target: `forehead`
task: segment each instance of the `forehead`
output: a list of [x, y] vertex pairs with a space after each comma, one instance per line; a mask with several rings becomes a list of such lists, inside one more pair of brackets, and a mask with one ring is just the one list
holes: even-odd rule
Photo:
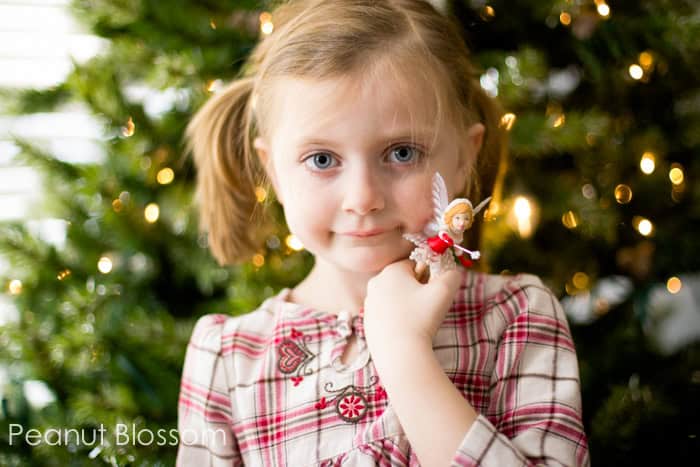
[[269, 122], [273, 131], [271, 139], [284, 138], [285, 144], [302, 143], [306, 140], [320, 137], [330, 139], [350, 134], [367, 136], [371, 135], [399, 136], [395, 133], [404, 133], [430, 139], [438, 137], [439, 119], [437, 98], [433, 89], [424, 78], [404, 74], [390, 67], [376, 67], [371, 72], [357, 73], [342, 77], [319, 80], [290, 77], [278, 78], [271, 87], [272, 110]]

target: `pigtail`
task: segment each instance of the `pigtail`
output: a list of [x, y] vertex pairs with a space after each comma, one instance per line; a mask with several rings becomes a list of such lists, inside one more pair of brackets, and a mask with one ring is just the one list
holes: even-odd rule
[[[467, 197], [475, 203], [477, 203], [487, 196], [492, 196], [486, 215], [490, 217], [496, 215], [501, 204], [503, 180], [507, 169], [508, 139], [507, 131], [502, 127], [501, 122], [503, 111], [498, 101], [488, 96], [479, 85], [474, 84], [471, 97], [472, 107], [477, 113], [477, 117], [486, 128], [482, 145], [473, 168], [474, 172], [470, 178], [472, 181]], [[469, 244], [481, 246], [483, 216], [477, 216], [473, 226], [469, 231], [468, 238]]]
[[262, 214], [259, 208], [254, 188], [264, 179], [264, 173], [252, 150], [253, 113], [251, 107], [251, 98], [254, 78], [246, 77], [231, 83], [223, 90], [213, 95], [194, 116], [185, 131], [187, 151], [192, 153], [197, 171], [197, 186], [196, 197], [200, 210], [200, 229], [208, 233], [208, 243], [213, 255], [221, 265], [244, 261], [255, 252], [260, 244], [260, 230]]

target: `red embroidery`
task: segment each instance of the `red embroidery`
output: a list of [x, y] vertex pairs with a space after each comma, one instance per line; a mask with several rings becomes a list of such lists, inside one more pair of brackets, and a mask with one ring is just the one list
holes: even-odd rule
[[321, 399], [316, 403], [314, 407], [317, 409], [323, 409], [327, 407], [326, 399], [325, 397], [321, 397]]
[[284, 373], [291, 373], [295, 372], [307, 357], [306, 353], [295, 343], [293, 341], [286, 339], [280, 345], [279, 350], [280, 358], [278, 364], [280, 371]]
[[339, 414], [340, 418], [348, 422], [355, 422], [363, 418], [367, 410], [367, 403], [363, 395], [358, 391], [352, 391], [351, 393], [340, 398], [338, 400], [336, 404], [336, 410]]
[[[383, 387], [378, 386], [373, 395], [369, 396], [369, 389], [376, 385], [379, 381], [376, 376], [371, 376], [369, 385], [360, 387], [353, 385], [349, 385], [337, 390], [332, 389], [334, 383], [330, 382], [325, 384], [324, 388], [326, 392], [338, 394], [329, 403], [324, 396], [313, 406], [317, 409], [322, 409], [334, 401], [336, 412], [341, 419], [347, 422], [354, 423], [365, 417], [369, 407], [368, 400], [375, 401], [380, 401], [386, 398], [386, 393]], [[379, 416], [384, 411], [378, 409]]]
[[379, 386], [376, 390], [375, 394], [374, 395], [374, 399], [375, 401], [379, 401], [383, 400], [387, 396], [386, 392], [382, 386]]
[[296, 387], [303, 378], [302, 373], [308, 375], [312, 373], [311, 368], [305, 368], [308, 363], [317, 356], [310, 352], [306, 345], [306, 341], [310, 340], [310, 337], [292, 327], [291, 335], [292, 339], [287, 338], [283, 338], [279, 344], [278, 351], [279, 356], [278, 367], [281, 372], [287, 374], [296, 373], [296, 376], [291, 379]]

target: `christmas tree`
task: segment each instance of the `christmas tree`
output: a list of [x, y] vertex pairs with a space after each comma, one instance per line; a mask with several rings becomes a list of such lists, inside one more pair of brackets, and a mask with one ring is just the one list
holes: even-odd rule
[[[105, 159], [95, 164], [65, 163], [35, 142], [17, 138], [18, 159], [42, 170], [47, 195], [37, 216], [59, 219], [66, 237], [59, 245], [45, 240], [27, 221], [1, 225], [0, 250], [11, 266], [1, 281], [17, 307], [17, 320], [0, 325], [0, 368], [8, 375], [0, 391], [0, 465], [173, 465], [176, 448], [168, 432], [175, 427], [180, 374], [187, 342], [196, 318], [206, 313], [240, 314], [251, 310], [280, 287], [296, 284], [310, 268], [312, 260], [285, 228], [279, 207], [262, 186], [256, 193], [279, 223], [259, 253], [242, 266], [221, 267], [213, 260], [199, 231], [193, 201], [194, 169], [182, 146], [183, 129], [195, 110], [224, 83], [233, 78], [257, 40], [274, 31], [271, 2], [241, 1], [73, 0], [72, 11], [89, 29], [110, 42], [105, 51], [84, 64], [77, 64], [64, 83], [42, 90], [3, 93], [3, 111], [26, 115], [77, 103], [88, 107], [103, 126]], [[481, 87], [500, 99], [506, 112], [500, 121], [512, 136], [509, 168], [486, 215], [482, 265], [494, 273], [535, 272], [563, 299], [580, 359], [584, 417], [594, 463], [615, 465], [681, 461], [696, 452], [700, 388], [698, 247], [693, 226], [698, 225], [700, 189], [694, 183], [700, 169], [695, 157], [700, 143], [700, 7], [692, 1], [498, 1], [464, 0], [438, 4], [457, 18], [482, 70]], [[50, 428], [99, 429], [101, 423], [107, 427], [103, 443], [45, 443], [10, 442], [11, 426], [45, 431]], [[118, 423], [143, 436], [139, 442], [120, 443], [114, 428]], [[45, 392], [47, 402], [38, 406], [26, 397], [30, 387]], [[167, 433], [163, 442], [149, 441], [146, 431]]]

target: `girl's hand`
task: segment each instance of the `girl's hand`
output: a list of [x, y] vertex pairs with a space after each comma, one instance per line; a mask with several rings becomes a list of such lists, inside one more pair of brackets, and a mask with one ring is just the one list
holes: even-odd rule
[[370, 353], [381, 352], [384, 347], [396, 345], [396, 341], [413, 341], [430, 346], [435, 335], [452, 303], [460, 282], [460, 273], [456, 270], [449, 270], [429, 279], [428, 283], [422, 284], [415, 278], [412, 261], [407, 259], [390, 264], [368, 282], [367, 293], [364, 304], [364, 330]]

